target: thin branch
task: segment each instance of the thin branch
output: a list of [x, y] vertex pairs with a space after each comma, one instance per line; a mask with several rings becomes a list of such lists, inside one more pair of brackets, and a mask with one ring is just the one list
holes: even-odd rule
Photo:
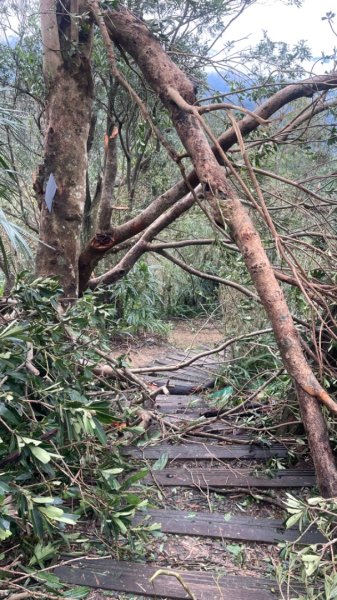
[[259, 303], [260, 303], [259, 297], [253, 292], [241, 285], [233, 281], [201, 271], [191, 266], [186, 264], [185, 262], [169, 253], [164, 250], [156, 250], [156, 253], [164, 257], [183, 269], [187, 272], [191, 274], [199, 277], [205, 279], [217, 282], [226, 286], [231, 287], [237, 290], [246, 296], [250, 298]]
[[219, 346], [211, 350], [205, 351], [196, 355], [191, 358], [181, 362], [174, 365], [166, 365], [163, 367], [147, 367], [131, 369], [129, 370], [133, 373], [138, 373], [140, 374], [153, 372], [155, 369], [155, 372], [166, 371], [173, 371], [190, 366], [190, 365], [199, 360], [205, 357], [222, 352], [227, 348], [235, 343], [244, 339], [246, 339], [273, 332], [272, 328], [267, 328], [258, 330], [231, 338]]

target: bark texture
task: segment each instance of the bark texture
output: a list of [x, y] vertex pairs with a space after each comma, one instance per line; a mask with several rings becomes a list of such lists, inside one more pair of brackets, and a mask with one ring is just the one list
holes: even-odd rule
[[[163, 74], [166, 88], [176, 86], [187, 101], [193, 97], [193, 86], [190, 81], [170, 60], [163, 52], [160, 44], [144, 26], [144, 22], [122, 8], [120, 11], [106, 11], [105, 20], [111, 39], [124, 47], [146, 71], [152, 86], [162, 98], [165, 94], [165, 89], [161, 89]], [[178, 203], [193, 188], [200, 182], [196, 168], [188, 174], [186, 181], [180, 181], [152, 202], [150, 206], [139, 215], [110, 231], [110, 236], [106, 246], [93, 238], [86, 247], [80, 257], [80, 287], [82, 291], [88, 286], [90, 275], [95, 267], [113, 247], [141, 232], [150, 224], [174, 204]], [[259, 118], [267, 119], [281, 108], [291, 102], [303, 97], [312, 97], [315, 93], [337, 87], [337, 72], [325, 75], [310, 78], [299, 83], [288, 85], [275, 94], [255, 110], [256, 119], [252, 114], [248, 114], [237, 123], [243, 137], [256, 129], [260, 123]], [[226, 151], [237, 142], [237, 136], [233, 127], [230, 127], [218, 140], [222, 150]], [[194, 204], [193, 195], [189, 195], [190, 202], [181, 203], [181, 215]], [[217, 147], [212, 145], [212, 151], [221, 165], [222, 158]], [[163, 227], [168, 226], [171, 222], [167, 219]], [[178, 211], [174, 211], [175, 218], [179, 217]], [[158, 68], [157, 58], [160, 63], [160, 72]], [[90, 288], [96, 284], [92, 280]], [[140, 45], [145, 43], [144, 48]], [[177, 117], [179, 121], [179, 111]]]
[[[47, 90], [45, 151], [44, 164], [40, 166], [39, 173], [34, 185], [40, 207], [40, 241], [36, 261], [36, 271], [39, 276], [57, 276], [62, 284], [65, 296], [69, 298], [76, 298], [78, 294], [78, 263], [84, 206], [86, 194], [87, 144], [90, 127], [93, 93], [93, 87], [90, 62], [92, 27], [86, 23], [82, 30], [69, 19], [68, 11], [78, 14], [78, 1], [65, 7], [49, 0], [41, 0], [41, 7], [44, 53], [44, 74]], [[51, 174], [55, 177], [57, 189], [50, 212], [45, 201], [46, 185]], [[69, 53], [76, 45], [75, 53]], [[62, 20], [62, 9], [65, 13]]]
[[[218, 222], [227, 224], [240, 250], [272, 325], [285, 367], [293, 380], [297, 391], [303, 420], [309, 438], [318, 481], [322, 495], [332, 496], [337, 494], [337, 471], [330, 447], [324, 418], [319, 401], [325, 403], [333, 413], [337, 413], [337, 406], [320, 385], [306, 360], [302, 351], [300, 340], [282, 291], [276, 279], [260, 238], [251, 220], [242, 204], [227, 181], [224, 169], [219, 165], [206, 137], [200, 121], [188, 105], [193, 105], [194, 101], [193, 87], [188, 77], [174, 65], [144, 24], [126, 10], [122, 9], [118, 11], [108, 11], [105, 19], [111, 38], [123, 47], [136, 61], [147, 81], [158, 95], [170, 113], [179, 136], [193, 162], [196, 177], [201, 183]], [[311, 94], [313, 88], [309, 85], [306, 93]], [[221, 160], [221, 147], [216, 149]]]

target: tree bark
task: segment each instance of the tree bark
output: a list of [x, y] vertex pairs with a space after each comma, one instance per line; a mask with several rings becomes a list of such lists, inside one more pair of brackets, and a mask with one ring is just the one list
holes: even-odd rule
[[[141, 232], [165, 211], [189, 193], [190, 187], [195, 188], [199, 182], [197, 173], [194, 168], [187, 176], [187, 181], [182, 180], [176, 183], [168, 190], [157, 198], [140, 214], [133, 218], [110, 231], [110, 243], [105, 247], [93, 237], [81, 254], [79, 267], [80, 271], [81, 291], [85, 290], [88, 285], [91, 273], [96, 266], [113, 247]], [[290, 84], [276, 93], [255, 110], [256, 119], [252, 114], [248, 114], [237, 123], [242, 136], [246, 136], [257, 128], [260, 124], [259, 117], [266, 120], [281, 108], [291, 102], [304, 97], [312, 97], [315, 93], [337, 87], [337, 72], [325, 75], [314, 77], [295, 84]], [[222, 149], [226, 151], [238, 141], [234, 128], [231, 127], [217, 139]], [[194, 197], [189, 194], [190, 203], [184, 202], [181, 206], [181, 215], [194, 204]], [[221, 165], [222, 161], [218, 148], [212, 145], [212, 150]], [[117, 39], [118, 33], [110, 29], [110, 36]], [[176, 218], [180, 217], [175, 210]]]
[[[85, 22], [75, 27], [62, 3], [57, 3], [50, 0], [41, 0], [41, 19], [44, 54], [44, 76], [47, 89], [46, 127], [44, 163], [39, 167], [39, 173], [34, 185], [40, 207], [40, 240], [36, 260], [36, 271], [39, 276], [57, 276], [63, 288], [65, 297], [73, 299], [78, 297], [78, 264], [83, 215], [86, 194], [87, 142], [90, 128], [93, 93], [93, 86], [90, 63], [92, 40], [92, 25]], [[46, 188], [50, 175], [54, 177], [57, 187], [51, 210], [46, 205]], [[70, 5], [70, 12], [74, 14], [85, 10], [85, 3], [74, 2], [74, 6]]]
[[[301, 343], [283, 293], [276, 279], [260, 238], [240, 200], [236, 197], [226, 178], [224, 169], [219, 165], [209, 144], [199, 120], [191, 110], [195, 100], [192, 83], [169, 58], [144, 24], [125, 9], [107, 11], [105, 21], [112, 39], [122, 46], [135, 60], [147, 81], [158, 95], [170, 113], [178, 134], [194, 165], [196, 177], [202, 184], [206, 196], [218, 221], [228, 225], [233, 237], [242, 253], [243, 258], [270, 320], [284, 364], [296, 387], [303, 421], [306, 429], [316, 470], [318, 485], [323, 496], [333, 496], [337, 494], [337, 470], [329, 443], [328, 433], [319, 401], [327, 405], [332, 412], [337, 413], [337, 405], [321, 387], [305, 358], [301, 347]], [[309, 86], [307, 92], [311, 93], [313, 89]]]

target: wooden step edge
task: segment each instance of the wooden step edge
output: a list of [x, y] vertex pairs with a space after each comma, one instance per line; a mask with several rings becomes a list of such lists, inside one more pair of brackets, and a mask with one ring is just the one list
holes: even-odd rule
[[205, 537], [213, 539], [239, 540], [249, 542], [256, 542], [270, 544], [277, 544], [281, 542], [296, 542], [301, 545], [308, 544], [321, 544], [326, 543], [326, 539], [316, 528], [311, 527], [302, 534], [298, 528], [294, 527], [287, 529], [282, 519], [262, 518], [238, 515], [225, 515], [218, 513], [210, 513], [203, 511], [188, 511], [161, 509], [148, 509], [144, 514], [138, 513], [133, 520], [133, 524], [137, 525], [141, 523], [150, 524], [159, 523], [163, 533], [192, 536], [193, 537]]
[[[160, 565], [146, 564], [136, 562], [116, 561], [108, 559], [85, 559], [77, 561], [73, 566], [56, 566], [53, 573], [64, 583], [88, 586], [95, 589], [102, 589], [139, 595], [147, 597], [166, 598], [183, 600], [189, 597], [176, 577], [163, 574], [150, 583], [150, 579], [161, 569], [165, 568]], [[166, 568], [171, 573], [178, 573], [188, 587], [198, 600], [274, 600], [281, 597], [276, 581], [260, 577], [222, 574], [217, 572], [190, 571]]]

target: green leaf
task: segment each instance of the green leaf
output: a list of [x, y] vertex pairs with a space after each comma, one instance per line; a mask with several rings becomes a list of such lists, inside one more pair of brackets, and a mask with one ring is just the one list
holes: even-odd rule
[[44, 507], [39, 507], [39, 511], [43, 514], [49, 518], [53, 520], [58, 520], [63, 516], [64, 512], [62, 509], [54, 506], [46, 506]]
[[30, 446], [30, 450], [33, 455], [41, 462], [45, 464], [49, 463], [51, 459], [51, 455], [45, 450], [39, 447], [34, 446]]
[[96, 435], [98, 439], [102, 445], [106, 445], [107, 443], [107, 438], [104, 430], [99, 421], [95, 416], [93, 419], [95, 425], [95, 429]]
[[294, 514], [286, 520], [286, 528], [288, 529], [295, 525], [301, 518], [302, 516], [302, 512], [297, 512], [299, 513]]
[[24, 437], [20, 437], [19, 440], [24, 442], [25, 445], [29, 445], [38, 446], [41, 444], [41, 441], [33, 439], [33, 438]]
[[79, 517], [79, 515], [69, 514], [71, 513], [66, 513], [60, 508], [53, 506], [47, 506], [45, 507], [40, 507], [38, 510], [50, 520], [70, 524], [75, 524]]
[[122, 485], [123, 489], [126, 489], [132, 485], [145, 477], [148, 473], [148, 469], [143, 469], [132, 475], [125, 480]]
[[318, 567], [320, 563], [320, 556], [318, 555], [314, 555], [306, 554], [301, 557], [304, 564], [304, 566], [307, 577], [311, 576], [316, 570]]
[[5, 340], [7, 339], [12, 341], [23, 340], [29, 340], [27, 333], [28, 324], [26, 325], [19, 324], [15, 321], [13, 321], [0, 332], [0, 339]]
[[234, 544], [229, 544], [227, 545], [226, 546], [226, 550], [227, 550], [232, 554], [235, 556], [237, 556], [241, 553], [242, 549], [240, 545]]
[[87, 595], [91, 592], [90, 588], [83, 586], [81, 586], [68, 590], [62, 594], [66, 598], [71, 598], [71, 600], [80, 600], [87, 597]]
[[29, 565], [33, 565], [37, 563], [43, 562], [51, 558], [56, 555], [56, 550], [54, 546], [50, 543], [49, 543], [45, 545], [41, 543], [38, 543], [34, 548], [34, 555], [29, 563]]
[[44, 497], [32, 497], [32, 501], [35, 503], [42, 504], [52, 504], [54, 503], [54, 499], [55, 498], [46, 496]]
[[218, 400], [225, 400], [229, 398], [234, 392], [234, 388], [231, 386], [226, 386], [226, 387], [210, 394], [210, 397], [215, 399]]
[[113, 468], [109, 469], [106, 469], [101, 471], [102, 475], [106, 478], [110, 477], [110, 476], [122, 473], [125, 470], [122, 468]]
[[91, 589], [83, 585], [69, 590], [68, 590], [62, 594], [66, 598], [70, 598], [74, 600], [81, 600], [81, 598], [86, 598], [87, 596], [91, 591]]
[[44, 521], [42, 516], [39, 510], [35, 508], [32, 508], [34, 509], [30, 511], [30, 515], [31, 521], [33, 525], [34, 531], [38, 538], [42, 539], [44, 535]]
[[6, 519], [0, 517], [0, 540], [3, 541], [10, 537], [12, 534], [11, 530], [10, 529], [10, 522]]
[[[51, 590], [59, 592], [61, 585], [59, 578], [55, 575], [51, 573], [45, 572], [38, 572], [40, 573], [34, 575], [34, 579], [35, 578], [40, 581], [42, 580], [47, 588]], [[54, 557], [56, 553], [56, 549], [54, 549], [52, 556], [48, 556], [44, 559], [47, 560]], [[38, 561], [32, 562], [33, 560], [30, 563], [31, 566], [37, 562]]]
[[8, 493], [10, 492], [10, 488], [6, 482], [0, 480], [0, 495], [5, 495], [3, 494]]
[[121, 519], [117, 518], [119, 517], [112, 516], [112, 520], [117, 526], [123, 535], [127, 533], [127, 528]]
[[166, 451], [158, 458], [152, 466], [152, 470], [159, 471], [164, 469], [167, 464], [169, 456], [167, 451]]
[[6, 405], [2, 402], [0, 402], [0, 416], [9, 424], [15, 426], [19, 424], [19, 420], [18, 419], [12, 411], [8, 409]]

